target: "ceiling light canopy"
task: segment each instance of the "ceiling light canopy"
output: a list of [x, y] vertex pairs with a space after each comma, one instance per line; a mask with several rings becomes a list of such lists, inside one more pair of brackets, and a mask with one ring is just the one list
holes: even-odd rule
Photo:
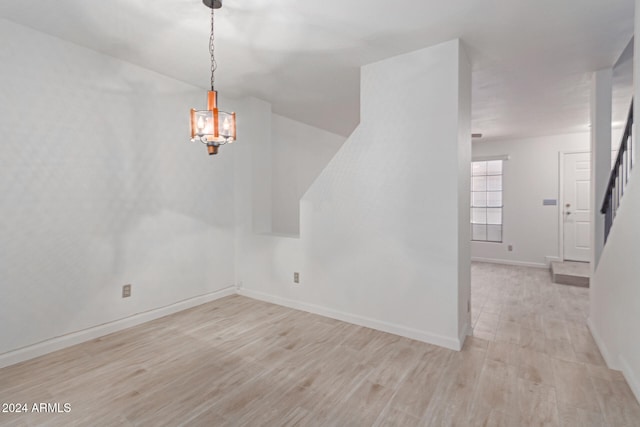
[[190, 117], [191, 121], [190, 125], [191, 129], [191, 141], [199, 141], [206, 145], [210, 155], [216, 155], [220, 146], [235, 141], [236, 137], [236, 116], [234, 112], [230, 113], [219, 110], [217, 104], [217, 92], [215, 89], [215, 72], [217, 65], [215, 58], [214, 33], [214, 10], [222, 7], [222, 0], [203, 0], [204, 4], [211, 9], [211, 28], [209, 45], [209, 49], [211, 60], [211, 89], [208, 93], [206, 110], [199, 110], [191, 109]]

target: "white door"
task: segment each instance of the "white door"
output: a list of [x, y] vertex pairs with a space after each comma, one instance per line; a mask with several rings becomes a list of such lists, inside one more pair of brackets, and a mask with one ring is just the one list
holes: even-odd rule
[[590, 153], [565, 153], [563, 163], [563, 193], [562, 203], [564, 239], [564, 260], [590, 262], [591, 246], [590, 234], [591, 230], [590, 193]]

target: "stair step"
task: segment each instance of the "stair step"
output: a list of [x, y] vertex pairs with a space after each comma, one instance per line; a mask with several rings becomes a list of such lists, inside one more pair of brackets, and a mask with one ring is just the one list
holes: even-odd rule
[[551, 269], [552, 281], [555, 283], [583, 287], [589, 287], [590, 271], [589, 263], [581, 262], [566, 261], [562, 262], [551, 262]]

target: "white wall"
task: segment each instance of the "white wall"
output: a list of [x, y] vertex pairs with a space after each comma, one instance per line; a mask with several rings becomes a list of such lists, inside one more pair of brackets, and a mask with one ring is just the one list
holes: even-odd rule
[[[500, 155], [509, 155], [510, 159], [504, 162], [503, 191], [503, 243], [472, 242], [471, 248], [473, 259], [543, 267], [548, 264], [546, 257], [556, 258], [560, 256], [559, 248], [560, 244], [559, 217], [560, 204], [559, 175], [559, 152], [567, 152], [590, 151], [590, 133], [577, 133], [515, 140], [487, 141], [474, 141], [472, 149], [473, 157]], [[543, 199], [558, 199], [558, 206], [543, 206]], [[508, 252], [508, 245], [513, 245], [513, 252]]]
[[[0, 354], [51, 339], [220, 290], [234, 284], [233, 146], [223, 148], [220, 156], [209, 158], [203, 145], [188, 143], [188, 108], [205, 105], [205, 91], [98, 53], [0, 19], [0, 221]], [[120, 298], [122, 284], [133, 283], [132, 298]]]
[[[232, 105], [228, 108], [237, 111], [237, 128], [242, 130], [242, 139], [233, 144], [234, 153], [233, 182], [235, 230], [235, 244], [234, 257], [235, 275], [234, 280], [237, 287], [242, 288], [243, 266], [250, 248], [251, 243], [247, 236], [271, 230], [271, 125], [272, 119], [271, 104], [255, 98], [250, 98], [239, 105]], [[263, 219], [259, 219], [262, 214], [268, 218], [268, 223]]]
[[272, 179], [272, 164], [273, 160], [272, 147], [272, 123], [271, 104], [267, 102], [254, 101], [251, 106], [252, 113], [249, 120], [245, 119], [242, 132], [251, 132], [260, 142], [254, 146], [250, 153], [251, 157], [251, 179], [253, 191], [251, 204], [253, 221], [252, 230], [259, 233], [272, 233], [273, 206]]
[[[469, 251], [468, 224], [469, 218], [468, 175], [470, 158], [469, 135], [470, 83], [459, 82], [470, 77], [469, 67], [457, 40], [366, 66], [362, 70], [361, 94], [362, 122], [303, 197], [301, 204], [300, 240], [245, 233], [239, 282], [243, 284], [243, 294], [300, 308], [453, 348], [460, 347], [468, 326], [466, 307], [468, 299], [468, 261], [459, 262], [459, 255]], [[246, 153], [238, 161], [237, 183], [250, 184], [252, 154]], [[242, 205], [247, 209], [253, 189], [245, 187]], [[293, 285], [292, 277], [294, 270], [301, 273], [301, 285]], [[465, 188], [465, 196], [459, 199], [458, 188]], [[466, 313], [457, 312], [462, 305]]]
[[[638, 400], [640, 400], [640, 339], [638, 339], [638, 313], [640, 313], [640, 264], [637, 260], [640, 252], [640, 224], [638, 220], [640, 211], [640, 169], [637, 165], [639, 157], [635, 154], [635, 166], [630, 177], [629, 184], [626, 188], [609, 235], [604, 247], [597, 267], [591, 280], [590, 294], [591, 302], [589, 323], [590, 329], [607, 363], [610, 368], [622, 370], [626, 379]], [[640, 43], [636, 43], [634, 57], [634, 82], [640, 81]], [[635, 1], [635, 29], [640, 28], [640, 0]], [[640, 85], [636, 84], [634, 88], [634, 96], [636, 100], [640, 99]], [[634, 106], [634, 117], [640, 117], [640, 103], [636, 102]]]
[[589, 323], [590, 328], [609, 367], [613, 369], [622, 370], [636, 396], [640, 401], [640, 341], [638, 337], [638, 318], [640, 311], [640, 264], [637, 260], [640, 249], [640, 225], [638, 221], [640, 209], [640, 168], [636, 167], [633, 171], [606, 243], [596, 270], [591, 280], [591, 307]]
[[605, 195], [611, 171], [612, 138], [613, 132], [611, 123], [612, 119], [612, 113], [613, 69], [603, 69], [593, 73], [591, 85], [590, 100], [591, 141], [590, 145], [591, 157], [591, 166], [590, 177], [591, 181], [590, 196], [594, 206], [591, 218], [591, 252], [590, 261], [591, 273], [596, 267], [603, 249], [604, 243], [605, 217], [599, 214], [599, 210]]
[[272, 120], [272, 231], [276, 233], [295, 235], [299, 235], [299, 202], [305, 192], [342, 145], [346, 138], [278, 115], [273, 114]]
[[458, 78], [458, 156], [457, 187], [458, 195], [457, 210], [458, 226], [457, 230], [458, 238], [458, 330], [459, 338], [462, 344], [466, 335], [471, 333], [470, 303], [471, 289], [471, 247], [470, 242], [471, 238], [470, 219], [470, 189], [471, 185], [470, 168], [470, 161], [472, 157], [471, 130], [471, 102], [472, 82], [471, 67], [464, 50], [460, 49], [459, 54], [460, 64]]

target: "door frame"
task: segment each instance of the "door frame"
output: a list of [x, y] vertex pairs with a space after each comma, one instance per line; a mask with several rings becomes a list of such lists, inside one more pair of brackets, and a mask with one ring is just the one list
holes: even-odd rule
[[[559, 259], [561, 262], [565, 262], [564, 253], [564, 210], [565, 206], [564, 197], [564, 166], [565, 156], [571, 154], [581, 154], [585, 153], [592, 154], [591, 151], [579, 150], [573, 150], [569, 151], [559, 151], [559, 184], [558, 193], [559, 197], [558, 202], [559, 237]], [[592, 256], [593, 254], [594, 247], [589, 248]], [[592, 211], [594, 207], [593, 201], [590, 201]], [[593, 233], [593, 226], [590, 227], [590, 232]], [[591, 214], [591, 219], [593, 222], [593, 211]]]

